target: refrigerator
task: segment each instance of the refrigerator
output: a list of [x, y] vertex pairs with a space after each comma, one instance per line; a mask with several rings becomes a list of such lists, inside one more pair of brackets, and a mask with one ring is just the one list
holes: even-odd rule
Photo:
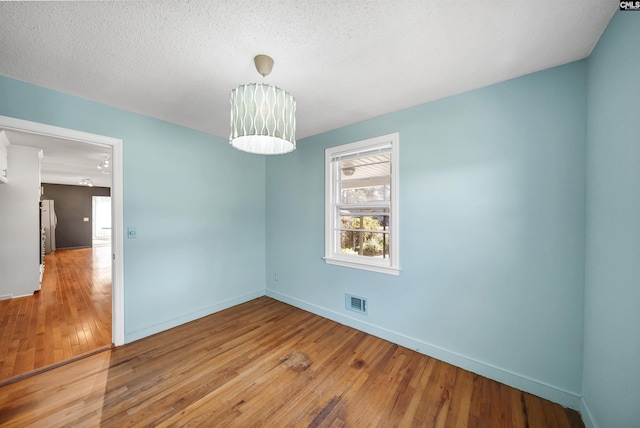
[[55, 213], [54, 200], [42, 200], [41, 211], [41, 226], [44, 231], [44, 253], [48, 254], [56, 251], [56, 234], [57, 218]]

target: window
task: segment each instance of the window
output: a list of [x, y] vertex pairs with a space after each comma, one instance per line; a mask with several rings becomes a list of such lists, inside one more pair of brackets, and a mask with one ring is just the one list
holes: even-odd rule
[[326, 149], [325, 191], [326, 195], [325, 254], [326, 263], [397, 275], [399, 274], [398, 219], [398, 172], [399, 134], [396, 133], [354, 143]]

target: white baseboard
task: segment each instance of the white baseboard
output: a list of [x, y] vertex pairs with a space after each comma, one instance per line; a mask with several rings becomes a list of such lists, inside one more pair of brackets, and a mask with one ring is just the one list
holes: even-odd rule
[[170, 320], [165, 322], [144, 328], [133, 332], [125, 333], [125, 343], [129, 343], [157, 333], [176, 327], [180, 325], [203, 317], [254, 299], [265, 295], [265, 290], [262, 289], [236, 298], [226, 300], [217, 304], [206, 307], [202, 309]]
[[40, 291], [39, 288], [38, 290], [34, 290], [34, 292], [29, 294], [18, 295], [8, 294], [2, 295], [0, 296], [0, 300], [6, 300], [15, 299], [19, 298], [32, 296], [34, 295], [36, 291]]
[[580, 395], [516, 373], [455, 353], [439, 347], [369, 323], [321, 307], [305, 301], [271, 290], [266, 290], [266, 295], [275, 299], [340, 323], [413, 350], [472, 372], [562, 405], [569, 408], [580, 411], [583, 407]]
[[583, 421], [585, 424], [585, 428], [599, 428], [598, 424], [595, 421], [593, 417], [589, 407], [583, 395], [580, 401], [580, 411]]

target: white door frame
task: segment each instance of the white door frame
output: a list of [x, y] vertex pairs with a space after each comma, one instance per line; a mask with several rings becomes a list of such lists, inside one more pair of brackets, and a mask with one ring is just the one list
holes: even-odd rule
[[115, 346], [124, 345], [124, 297], [123, 240], [123, 146], [123, 141], [120, 139], [64, 128], [4, 116], [0, 116], [0, 129], [11, 130], [64, 139], [90, 144], [112, 146], [112, 181], [111, 186], [112, 208], [112, 316], [112, 340]]

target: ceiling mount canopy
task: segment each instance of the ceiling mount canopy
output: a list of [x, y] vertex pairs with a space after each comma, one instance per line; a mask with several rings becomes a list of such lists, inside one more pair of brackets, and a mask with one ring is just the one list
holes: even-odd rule
[[272, 70], [274, 62], [272, 58], [266, 55], [261, 54], [254, 57], [254, 61], [257, 71], [264, 77], [270, 74]]
[[[296, 103], [294, 97], [287, 92], [275, 86], [261, 83], [252, 83], [238, 86], [231, 91], [231, 127], [230, 144], [237, 149], [251, 153], [268, 155], [289, 153], [296, 148], [295, 133], [295, 113]], [[270, 73], [273, 66], [273, 59], [266, 55], [258, 55], [253, 59], [257, 70], [264, 78]]]

